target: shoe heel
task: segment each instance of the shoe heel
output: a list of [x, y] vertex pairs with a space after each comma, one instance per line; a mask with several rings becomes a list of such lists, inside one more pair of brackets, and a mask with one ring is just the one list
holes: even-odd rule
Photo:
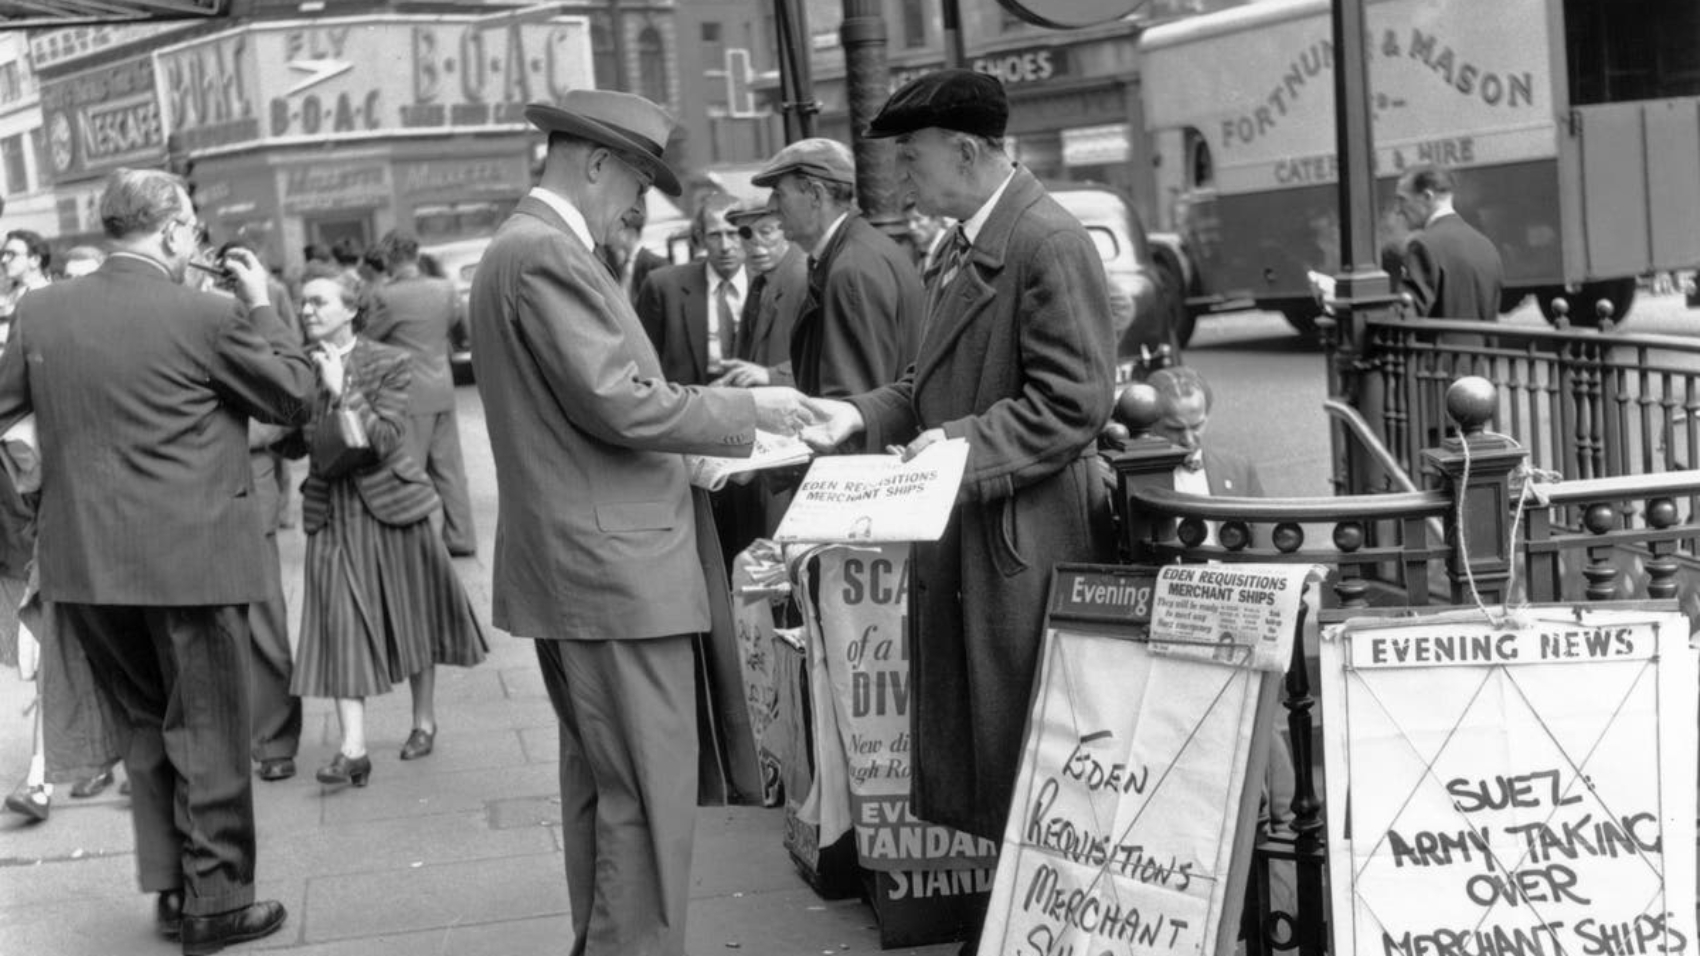
[[367, 786], [370, 774], [370, 769], [369, 767], [364, 770], [350, 772], [350, 779], [353, 785], [358, 788], [363, 788]]

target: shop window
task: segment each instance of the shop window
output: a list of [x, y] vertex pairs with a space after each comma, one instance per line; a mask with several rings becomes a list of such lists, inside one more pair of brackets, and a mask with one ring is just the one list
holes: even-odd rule
[[[1584, 105], [1700, 95], [1700, 4], [1687, 0], [1564, 0], [1565, 36], [1571, 103]], [[1499, 81], [1500, 96], [1513, 107], [1525, 93], [1512, 76]], [[1491, 91], [1485, 78], [1478, 80], [1478, 95], [1486, 99]]]
[[1214, 184], [1214, 168], [1209, 143], [1198, 130], [1189, 127], [1185, 129], [1185, 144], [1187, 189], [1211, 188]]
[[637, 41], [640, 93], [655, 103], [664, 104], [669, 103], [666, 54], [660, 33], [653, 25], [647, 25], [639, 34]]
[[9, 103], [18, 100], [24, 95], [23, 86], [20, 76], [19, 63], [15, 60], [0, 64], [0, 102]]
[[415, 208], [413, 231], [423, 245], [492, 234], [505, 219], [513, 203], [487, 202], [422, 205]]
[[704, 22], [699, 25], [701, 41], [706, 47], [722, 44], [722, 25], [718, 22]]
[[612, 36], [606, 15], [592, 16], [590, 28], [593, 63], [593, 72], [596, 88], [606, 90], [624, 89], [624, 85], [618, 81], [618, 68]]
[[908, 48], [924, 47], [927, 43], [926, 28], [926, 11], [922, 0], [902, 0], [903, 45]]
[[17, 134], [0, 140], [0, 161], [4, 168], [5, 189], [8, 194], [27, 192], [29, 188], [24, 153], [23, 134]]
[[29, 131], [28, 135], [35, 168], [37, 182], [42, 183], [48, 180], [54, 167], [46, 145], [46, 138], [42, 127], [35, 127]]

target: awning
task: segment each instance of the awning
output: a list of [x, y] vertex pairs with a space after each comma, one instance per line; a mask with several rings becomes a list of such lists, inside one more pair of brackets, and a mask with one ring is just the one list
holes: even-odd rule
[[0, 29], [49, 28], [94, 24], [126, 23], [208, 18], [222, 16], [227, 10], [230, 0], [0, 0]]

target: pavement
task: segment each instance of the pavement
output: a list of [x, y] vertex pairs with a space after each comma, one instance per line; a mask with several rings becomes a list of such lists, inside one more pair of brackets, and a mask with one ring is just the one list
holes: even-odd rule
[[[333, 756], [339, 734], [329, 701], [308, 700], [296, 778], [254, 785], [258, 833], [258, 894], [284, 902], [290, 919], [276, 936], [228, 949], [322, 956], [519, 956], [567, 953], [571, 932], [560, 836], [556, 725], [529, 642], [491, 629], [491, 656], [476, 669], [439, 668], [437, 690], [439, 731], [432, 756], [403, 764], [396, 756], [410, 728], [410, 699], [405, 685], [368, 703], [368, 737], [374, 767], [368, 788], [322, 789], [312, 771]], [[128, 799], [112, 788], [99, 797], [74, 801], [61, 786], [48, 822], [28, 825], [16, 814], [0, 812], [0, 955], [144, 956], [178, 951], [152, 932], [153, 899], [138, 891]], [[798, 877], [782, 845], [783, 813], [758, 807], [699, 810], [686, 945], [691, 956], [827, 956], [880, 950], [874, 914], [863, 901], [823, 901]], [[462, 388], [461, 415], [482, 545], [480, 557], [455, 561], [483, 620], [489, 621], [489, 547], [494, 528], [494, 489], [475, 392]], [[22, 781], [29, 757], [28, 719], [22, 715], [34, 692], [10, 669], [0, 675], [0, 793]], [[298, 619], [303, 535], [287, 528], [280, 536], [292, 622]], [[955, 945], [889, 951], [925, 956], [954, 954]]]

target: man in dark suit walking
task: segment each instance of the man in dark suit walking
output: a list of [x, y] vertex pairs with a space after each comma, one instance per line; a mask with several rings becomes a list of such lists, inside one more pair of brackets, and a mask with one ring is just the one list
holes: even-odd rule
[[457, 289], [451, 280], [424, 275], [418, 267], [419, 243], [411, 236], [392, 232], [380, 242], [387, 267], [387, 279], [382, 279], [370, 289], [364, 335], [374, 341], [403, 348], [413, 357], [413, 375], [409, 392], [410, 450], [414, 460], [423, 465], [443, 503], [442, 538], [452, 556], [470, 556], [476, 553], [476, 533], [459, 437], [452, 374], [449, 360], [453, 330], [462, 320]]
[[725, 213], [735, 203], [732, 196], [720, 192], [702, 199], [693, 221], [692, 238], [696, 247], [704, 252], [704, 258], [680, 265], [658, 267], [649, 274], [638, 295], [636, 312], [656, 349], [668, 380], [683, 385], [704, 385], [718, 377], [725, 363], [735, 357], [738, 319], [748, 298], [749, 277], [744, 268], [744, 251], [735, 227], [727, 221]]
[[611, 91], [573, 90], [557, 106], [532, 104], [525, 118], [549, 135], [542, 175], [494, 237], [474, 278], [470, 308], [477, 346], [472, 357], [489, 428], [500, 500], [493, 569], [493, 622], [515, 636], [534, 639], [544, 681], [559, 720], [562, 838], [574, 939], [567, 952], [589, 956], [683, 956], [698, 773], [693, 636], [709, 628], [709, 598], [683, 453], [748, 456], [756, 429], [792, 433], [802, 415], [800, 396], [786, 388], [707, 388], [671, 383], [616, 279], [594, 253], [653, 183], [673, 196], [681, 192], [677, 177], [660, 158], [674, 121], [664, 110], [639, 96]]
[[1454, 209], [1454, 179], [1448, 170], [1430, 163], [1407, 169], [1397, 184], [1395, 196], [1399, 215], [1413, 232], [1406, 243], [1402, 260], [1403, 289], [1411, 295], [1417, 316], [1440, 318], [1495, 320], [1499, 314], [1504, 282], [1502, 259], [1493, 242], [1463, 219]]
[[10, 345], [0, 359], [0, 429], [33, 411], [41, 441], [42, 469], [38, 561], [42, 597], [53, 603], [58, 628], [82, 642], [99, 686], [118, 713], [132, 806], [141, 889], [157, 894], [157, 928], [191, 954], [215, 953], [227, 944], [271, 934], [286, 920], [281, 903], [254, 900], [255, 844], [249, 733], [247, 607], [267, 597], [260, 499], [254, 492], [246, 445], [249, 417], [291, 426], [306, 419], [315, 376], [309, 361], [268, 300], [265, 268], [247, 250], [232, 251], [223, 262], [236, 275], [239, 302], [181, 285], [201, 229], [181, 179], [162, 172], [121, 170], [110, 176], [100, 202], [101, 220], [115, 250], [92, 276], [35, 292], [21, 301]]
[[792, 331], [792, 370], [798, 390], [809, 396], [845, 397], [896, 381], [914, 357], [926, 305], [920, 276], [907, 252], [867, 222], [855, 209], [855, 168], [849, 149], [836, 141], [816, 137], [790, 144], [776, 154], [751, 181], [753, 185], [773, 187], [769, 205], [779, 214], [786, 236], [810, 255], [809, 298]]

